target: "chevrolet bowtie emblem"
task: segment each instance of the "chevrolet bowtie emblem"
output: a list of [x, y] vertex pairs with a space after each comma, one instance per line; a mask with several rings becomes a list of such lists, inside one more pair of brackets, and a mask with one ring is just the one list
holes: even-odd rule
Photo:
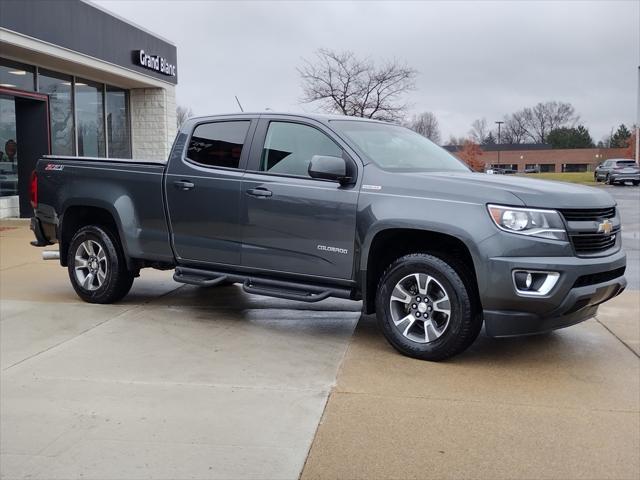
[[607, 218], [603, 222], [598, 225], [598, 233], [603, 233], [607, 235], [611, 233], [613, 225]]

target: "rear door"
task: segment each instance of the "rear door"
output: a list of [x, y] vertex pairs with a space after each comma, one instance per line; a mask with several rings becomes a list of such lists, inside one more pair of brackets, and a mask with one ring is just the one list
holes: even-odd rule
[[169, 163], [165, 180], [166, 197], [174, 251], [179, 262], [185, 264], [219, 264], [238, 265], [240, 261], [240, 250], [242, 231], [240, 220], [241, 183], [248, 156], [250, 140], [256, 121], [245, 118], [202, 121], [195, 126], [181, 158], [172, 158]]
[[249, 165], [242, 183], [243, 236], [242, 265], [247, 268], [350, 280], [353, 267], [358, 184], [342, 187], [340, 183], [310, 178], [307, 171], [312, 155], [342, 156], [355, 163], [346, 153], [346, 146], [320, 123], [275, 117], [260, 120], [255, 136]]

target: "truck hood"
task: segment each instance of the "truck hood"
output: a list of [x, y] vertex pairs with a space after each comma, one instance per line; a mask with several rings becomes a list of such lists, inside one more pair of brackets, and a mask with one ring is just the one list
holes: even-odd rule
[[460, 197], [461, 200], [471, 200], [481, 203], [492, 203], [509, 202], [515, 204], [522, 202], [525, 206], [556, 209], [561, 208], [604, 208], [614, 206], [616, 203], [612, 196], [602, 189], [564, 182], [541, 180], [513, 175], [494, 175], [471, 172], [423, 172], [421, 173], [402, 173], [404, 186], [409, 188], [414, 196], [419, 183], [425, 196], [432, 196], [437, 192], [439, 196], [447, 195], [451, 198]]

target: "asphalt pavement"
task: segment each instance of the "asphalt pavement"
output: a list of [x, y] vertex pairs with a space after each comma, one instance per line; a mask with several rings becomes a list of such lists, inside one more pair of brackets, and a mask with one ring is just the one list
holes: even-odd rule
[[623, 225], [622, 234], [623, 246], [627, 254], [628, 262], [627, 270], [625, 274], [628, 282], [628, 288], [635, 290], [640, 290], [640, 188], [631, 186], [603, 186], [614, 198], [618, 204], [619, 212], [621, 216]]

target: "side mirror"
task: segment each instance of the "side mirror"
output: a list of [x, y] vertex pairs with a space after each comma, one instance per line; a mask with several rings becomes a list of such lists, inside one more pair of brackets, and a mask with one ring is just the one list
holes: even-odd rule
[[315, 178], [336, 181], [342, 184], [349, 183], [353, 178], [347, 174], [347, 164], [344, 158], [331, 156], [314, 155], [311, 160], [308, 169], [308, 173], [311, 178]]

